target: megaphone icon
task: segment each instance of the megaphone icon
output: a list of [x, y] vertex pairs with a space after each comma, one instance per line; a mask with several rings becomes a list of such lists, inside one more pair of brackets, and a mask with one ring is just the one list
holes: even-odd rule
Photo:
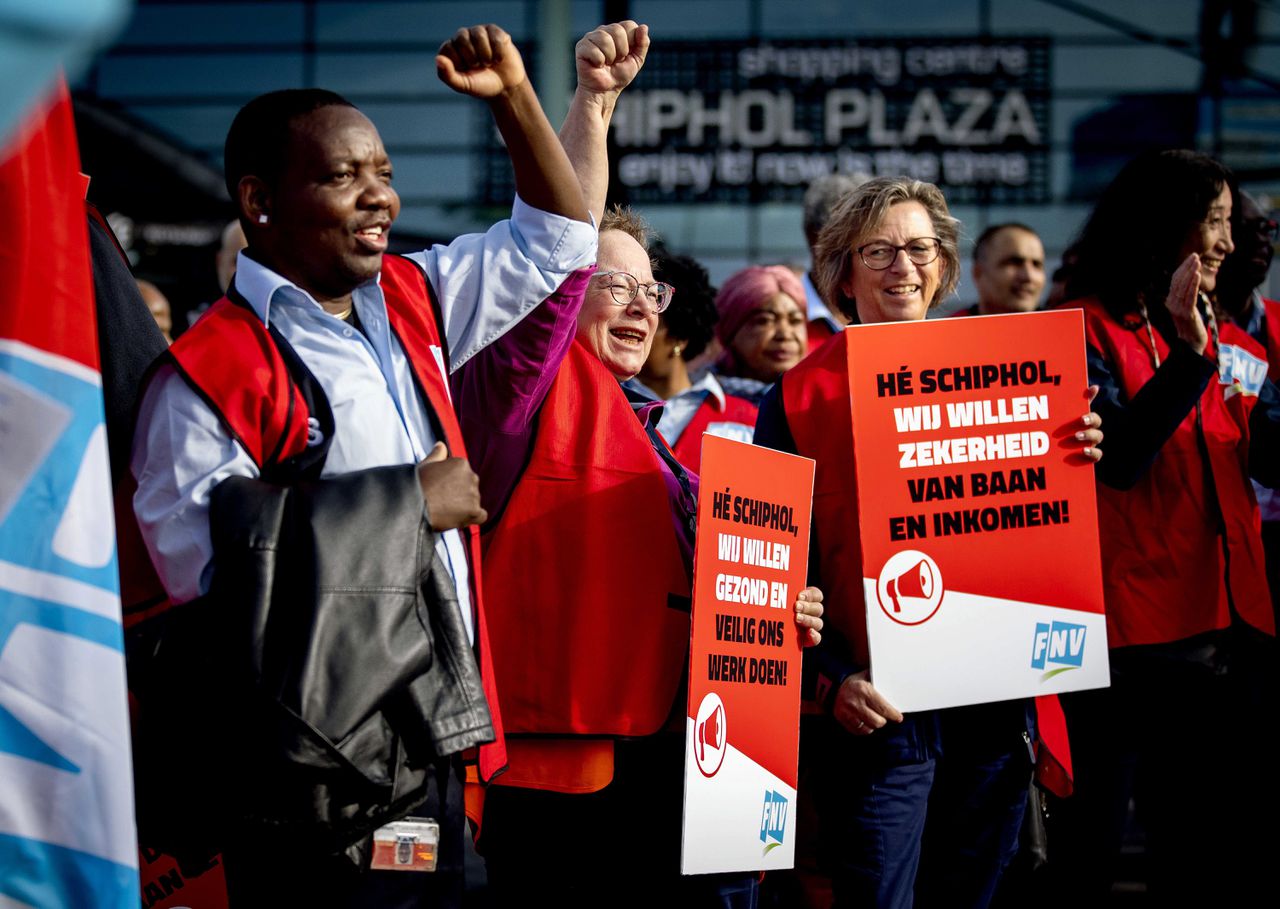
[[714, 749], [719, 749], [722, 744], [723, 718], [723, 706], [718, 706], [697, 729], [698, 735], [699, 761], [706, 761], [705, 749], [708, 744]]
[[901, 612], [899, 596], [929, 599], [935, 588], [936, 579], [930, 565], [924, 560], [920, 560], [916, 565], [887, 582], [886, 590], [893, 603], [895, 613]]

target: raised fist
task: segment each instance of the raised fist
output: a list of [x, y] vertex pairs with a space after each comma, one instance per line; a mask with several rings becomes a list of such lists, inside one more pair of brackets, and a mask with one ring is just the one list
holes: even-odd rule
[[632, 82], [643, 65], [650, 45], [647, 25], [639, 25], [630, 19], [622, 22], [597, 27], [578, 41], [575, 47], [575, 61], [579, 88], [596, 93], [619, 92]]
[[483, 99], [493, 98], [518, 86], [526, 80], [526, 73], [521, 55], [508, 34], [498, 26], [490, 24], [459, 29], [453, 38], [442, 44], [436, 58], [437, 69], [440, 80], [457, 92]]

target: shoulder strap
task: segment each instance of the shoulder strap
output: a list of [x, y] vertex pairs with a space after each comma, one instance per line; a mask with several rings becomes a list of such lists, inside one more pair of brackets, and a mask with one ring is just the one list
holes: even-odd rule
[[203, 399], [258, 466], [265, 480], [283, 484], [318, 478], [328, 454], [334, 430], [332, 410], [320, 384], [289, 343], [275, 327], [266, 328], [233, 286], [226, 297], [217, 303], [159, 361], [172, 363], [194, 391]]

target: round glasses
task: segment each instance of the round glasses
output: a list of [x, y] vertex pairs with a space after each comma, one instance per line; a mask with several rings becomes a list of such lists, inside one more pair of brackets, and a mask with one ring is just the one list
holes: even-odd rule
[[674, 293], [674, 287], [664, 282], [642, 284], [631, 274], [621, 271], [596, 273], [593, 277], [599, 286], [608, 287], [614, 303], [623, 307], [632, 303], [643, 289], [645, 299], [653, 308], [656, 313], [662, 313], [669, 307]]
[[909, 240], [904, 245], [896, 245], [883, 242], [873, 242], [855, 249], [865, 266], [874, 270], [885, 270], [896, 261], [898, 252], [903, 250], [911, 262], [920, 267], [931, 263], [940, 255], [941, 239], [934, 237], [923, 237]]

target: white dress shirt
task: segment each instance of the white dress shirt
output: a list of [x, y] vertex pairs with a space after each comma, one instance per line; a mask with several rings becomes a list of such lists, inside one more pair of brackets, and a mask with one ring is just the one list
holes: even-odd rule
[[[436, 441], [425, 402], [419, 396], [408, 359], [389, 327], [384, 298], [377, 279], [354, 290], [353, 303], [365, 333], [327, 313], [308, 293], [241, 252], [234, 285], [264, 323], [279, 330], [319, 382], [333, 410], [336, 431], [321, 476], [422, 461]], [[212, 551], [208, 513], [210, 492], [229, 476], [258, 477], [257, 467], [201, 398], [171, 366], [163, 366], [149, 385], [141, 405], [130, 465], [138, 484], [134, 507], [144, 539], [167, 593], [175, 604], [188, 601], [209, 591]], [[595, 226], [534, 209], [516, 198], [511, 220], [498, 223], [483, 234], [469, 235], [409, 256], [423, 267], [439, 298], [453, 370], [506, 332], [553, 291], [573, 271], [595, 261]], [[439, 534], [437, 551], [452, 573], [468, 631], [472, 622], [465, 550], [458, 530]], [[443, 358], [437, 350], [437, 367], [443, 371]]]

